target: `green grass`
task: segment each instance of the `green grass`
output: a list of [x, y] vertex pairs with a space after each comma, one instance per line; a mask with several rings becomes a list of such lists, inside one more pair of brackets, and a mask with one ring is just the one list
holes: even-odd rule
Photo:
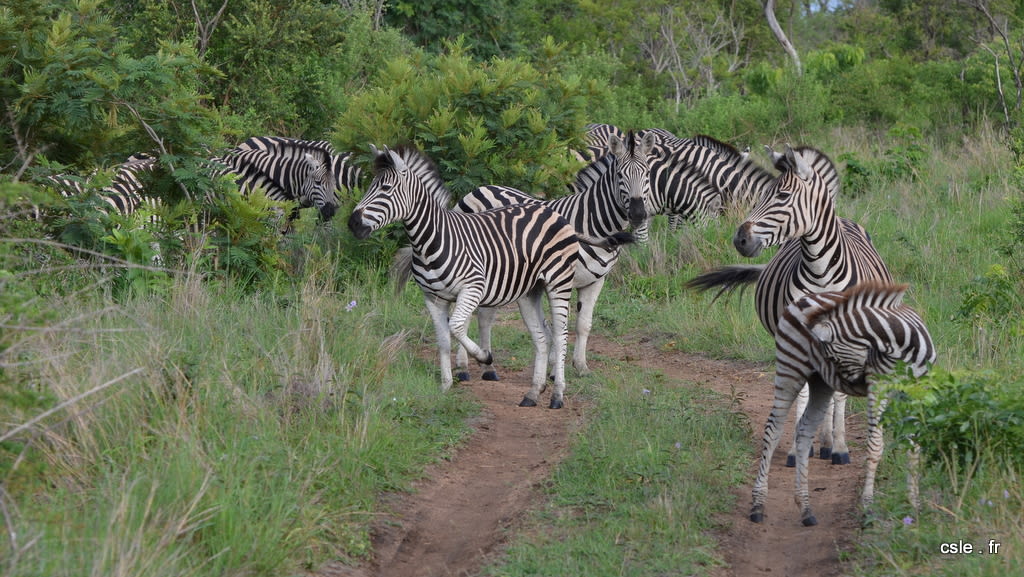
[[[291, 271], [244, 291], [225, 281], [185, 274], [144, 296], [112, 298], [107, 277], [74, 258], [29, 246], [0, 250], [0, 321], [0, 496], [6, 537], [0, 538], [0, 562], [6, 575], [288, 575], [310, 570], [328, 559], [358, 563], [370, 554], [369, 532], [383, 492], [406, 489], [427, 464], [442, 457], [467, 434], [466, 419], [478, 409], [462, 391], [439, 394], [436, 361], [421, 350], [433, 350], [433, 330], [417, 289], [394, 295], [381, 279], [390, 241], [354, 242], [338, 224], [321, 238], [300, 235], [284, 249]], [[548, 483], [549, 499], [488, 573], [494, 575], [561, 574], [611, 575], [704, 574], [723, 559], [713, 538], [715, 512], [733, 507], [728, 488], [742, 482], [754, 455], [743, 423], [726, 398], [607, 358], [598, 376], [573, 383], [594, 407], [569, 456]], [[938, 365], [948, 371], [983, 372], [1012, 391], [1024, 373], [1024, 334], [1020, 319], [959, 315], [966, 297], [995, 264], [1005, 264], [1010, 199], [1020, 197], [1009, 175], [1011, 159], [993, 134], [979, 133], [964, 147], [932, 150], [912, 180], [878, 181], [859, 197], [842, 197], [838, 212], [865, 224], [897, 280], [911, 283], [910, 302], [924, 317], [939, 349]], [[924, 468], [921, 512], [906, 504], [903, 455], [892, 442], [879, 473], [875, 522], [843, 556], [850, 575], [1015, 575], [1024, 563], [1020, 459], [1008, 459], [991, 443], [965, 462], [947, 456], [929, 461]], [[753, 292], [716, 301], [685, 290], [685, 281], [715, 265], [744, 262], [728, 241], [743, 215], [729, 215], [703, 229], [672, 232], [659, 220], [648, 247], [631, 247], [602, 294], [593, 329], [608, 338], [656, 338], [684, 351], [771, 364], [772, 343], [753, 312]], [[495, 330], [496, 355], [512, 370], [530, 364], [530, 341], [517, 325]], [[877, 155], [865, 133], [837, 131], [816, 144], [835, 158], [848, 151], [863, 159]], [[980, 546], [992, 538], [1001, 543], [1001, 555], [941, 556], [940, 543], [963, 539]], [[68, 267], [56, 272], [36, 269], [41, 261]]]
[[573, 443], [573, 453], [561, 464], [549, 484], [550, 502], [534, 515], [522, 538], [516, 539], [500, 562], [483, 571], [488, 575], [635, 575], [694, 574], [723, 563], [711, 533], [715, 515], [734, 507], [732, 492], [720, 489], [740, 483], [745, 472], [749, 445], [748, 425], [725, 401], [691, 383], [668, 382], [660, 373], [639, 371], [631, 365], [609, 361], [599, 375], [600, 385], [591, 385], [582, 392], [597, 406]]
[[[1, 445], [8, 510], [17, 512], [8, 525], [21, 539], [0, 540], [0, 557], [10, 560], [6, 575], [273, 575], [293, 573], [333, 559], [361, 559], [370, 553], [369, 529], [381, 492], [400, 489], [467, 433], [465, 421], [475, 405], [458, 393], [439, 395], [435, 367], [414, 357], [405, 328], [421, 306], [368, 283], [333, 290], [329, 267], [312, 268], [287, 300], [268, 294], [249, 295], [183, 278], [165, 297], [144, 297], [116, 306], [94, 299], [59, 303], [71, 321], [39, 337], [22, 357], [26, 364], [4, 373], [0, 388], [7, 392], [34, 382], [61, 402], [139, 368], [139, 372], [40, 423]], [[0, 407], [3, 423], [26, 422], [36, 411], [32, 405]]]

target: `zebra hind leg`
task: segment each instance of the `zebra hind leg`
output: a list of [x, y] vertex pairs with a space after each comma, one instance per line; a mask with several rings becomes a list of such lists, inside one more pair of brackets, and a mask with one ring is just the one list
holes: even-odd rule
[[[833, 441], [831, 459], [832, 464], [837, 465], [845, 465], [850, 463], [850, 457], [845, 434], [845, 415], [846, 411], [847, 395], [839, 392], [836, 392], [833, 398], [834, 407], [831, 420]], [[822, 456], [823, 459], [827, 457]]]
[[813, 526], [819, 524], [810, 507], [807, 475], [809, 456], [809, 450], [814, 433], [822, 423], [830, 400], [834, 391], [826, 385], [816, 374], [808, 384], [810, 392], [808, 405], [797, 426], [797, 445], [796, 488], [794, 498], [801, 511], [801, 521], [804, 526]]
[[518, 405], [522, 407], [532, 407], [537, 406], [537, 401], [547, 386], [548, 342], [544, 326], [542, 293], [538, 291], [533, 291], [519, 299], [518, 303], [523, 320], [534, 344], [534, 370], [530, 389]]

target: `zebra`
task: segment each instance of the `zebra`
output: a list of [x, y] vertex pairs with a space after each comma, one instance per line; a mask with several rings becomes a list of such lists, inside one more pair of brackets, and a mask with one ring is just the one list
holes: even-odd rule
[[[650, 133], [656, 136], [650, 166], [651, 195], [648, 205], [649, 221], [634, 231], [637, 242], [644, 243], [648, 242], [650, 220], [654, 215], [663, 214], [669, 216], [672, 231], [688, 221], [703, 225], [732, 207], [747, 210], [777, 176], [750, 159], [749, 150], [742, 152], [730, 145], [707, 135], [698, 135], [691, 138], [680, 138], [665, 129], [652, 128], [639, 131], [641, 138]], [[588, 151], [598, 157], [608, 152], [608, 135], [617, 134], [618, 129], [614, 125], [595, 124], [587, 126]]]
[[[518, 203], [543, 203], [567, 219], [578, 233], [603, 238], [624, 230], [630, 225], [637, 227], [646, 220], [646, 199], [650, 192], [649, 163], [654, 141], [653, 134], [640, 139], [630, 130], [623, 139], [610, 135], [610, 152], [581, 170], [569, 187], [571, 194], [556, 199], [543, 201], [511, 188], [493, 185], [479, 187], [459, 201], [455, 210], [473, 213]], [[576, 339], [572, 362], [578, 373], [587, 375], [590, 371], [586, 356], [586, 349], [593, 323], [593, 313], [607, 276], [618, 260], [620, 247], [605, 247], [583, 244], [573, 284], [577, 291]], [[492, 309], [482, 308], [477, 315], [481, 341], [489, 345], [495, 313]], [[468, 367], [468, 359], [464, 350], [460, 347], [456, 367]], [[492, 367], [485, 367], [483, 379], [498, 380]], [[469, 380], [468, 371], [459, 373], [460, 379]]]
[[[763, 195], [734, 236], [733, 243], [739, 253], [747, 258], [757, 256], [764, 247], [782, 245], [766, 265], [732, 265], [713, 270], [688, 281], [687, 287], [703, 291], [719, 287], [718, 295], [755, 282], [755, 308], [763, 327], [772, 335], [777, 334], [778, 320], [788, 304], [806, 294], [846, 289], [860, 282], [873, 280], [892, 283], [891, 274], [874, 247], [866, 230], [856, 222], [835, 215], [835, 201], [840, 182], [838, 171], [826, 154], [809, 147], [801, 147], [795, 150], [787, 146], [785, 153], [776, 153], [768, 147], [776, 168], [782, 172]], [[836, 464], [849, 464], [849, 454], [845, 438], [845, 395], [837, 394], [834, 399], [832, 418], [826, 421], [819, 456]], [[786, 465], [795, 465], [795, 445]]]
[[[157, 165], [157, 158], [146, 153], [134, 153], [118, 166], [109, 184], [99, 189], [97, 196], [101, 202], [97, 208], [106, 215], [113, 213], [123, 216], [128, 216], [134, 213], [144, 204], [154, 210], [161, 205], [160, 199], [152, 195], [145, 195], [141, 173], [152, 172]], [[77, 197], [85, 194], [95, 172], [84, 179], [74, 178], [63, 175], [50, 176], [47, 180], [66, 198]]]
[[468, 318], [479, 306], [494, 307], [517, 301], [534, 344], [535, 362], [531, 388], [519, 406], [534, 406], [545, 387], [549, 345], [543, 320], [542, 299], [546, 293], [551, 307], [553, 341], [555, 352], [555, 386], [549, 408], [562, 408], [565, 388], [564, 369], [569, 301], [581, 242], [609, 246], [632, 241], [628, 233], [596, 240], [577, 233], [565, 218], [543, 204], [517, 204], [470, 215], [447, 208], [451, 197], [433, 161], [417, 149], [403, 146], [393, 150], [374, 151], [374, 177], [363, 198], [355, 206], [347, 224], [357, 239], [366, 239], [372, 232], [394, 221], [403, 221], [412, 247], [412, 275], [422, 290], [436, 330], [440, 359], [442, 391], [452, 386], [450, 351], [452, 335], [477, 361], [489, 366], [494, 361], [491, 353], [467, 338]]
[[338, 154], [330, 142], [323, 140], [316, 141], [304, 140], [278, 136], [255, 136], [236, 146], [236, 150], [262, 150], [272, 153], [281, 146], [293, 146], [314, 148], [322, 151], [331, 157], [329, 171], [335, 186], [335, 193], [342, 191], [352, 191], [360, 185], [361, 179], [361, 168], [354, 163], [354, 155], [351, 151]]
[[779, 440], [781, 425], [800, 390], [809, 382], [810, 401], [797, 426], [796, 500], [804, 527], [816, 525], [817, 521], [810, 507], [807, 482], [808, 452], [813, 434], [824, 416], [827, 403], [834, 392], [868, 397], [868, 447], [865, 482], [861, 500], [863, 509], [868, 510], [873, 500], [875, 474], [883, 451], [883, 433], [880, 420], [888, 400], [885, 396], [879, 398], [874, 386], [880, 376], [893, 374], [900, 362], [913, 378], [925, 375], [937, 356], [933, 342], [921, 317], [901, 300], [909, 286], [867, 281], [844, 290], [808, 294], [788, 305], [779, 319], [776, 334], [776, 370], [773, 407], [765, 425], [760, 462], [752, 493], [751, 521], [761, 523], [764, 519], [770, 461]]
[[223, 166], [218, 175], [233, 174], [244, 195], [256, 188], [262, 188], [272, 201], [294, 201], [299, 204], [288, 217], [285, 232], [289, 228], [292, 221], [298, 217], [300, 208], [316, 207], [322, 221], [327, 222], [334, 216], [340, 203], [336, 190], [336, 179], [332, 173], [332, 151], [323, 145], [329, 146], [327, 142], [305, 141], [275, 137], [253, 137], [219, 157], [213, 158], [212, 162]]

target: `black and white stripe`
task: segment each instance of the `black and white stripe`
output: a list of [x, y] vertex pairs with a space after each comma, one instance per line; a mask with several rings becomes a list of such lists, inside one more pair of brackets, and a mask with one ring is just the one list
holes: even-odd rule
[[[651, 192], [648, 210], [651, 217], [660, 214], [669, 216], [671, 229], [677, 229], [684, 221], [701, 225], [718, 217], [729, 208], [748, 210], [775, 178], [775, 174], [763, 168], [751, 159], [748, 151], [741, 152], [731, 145], [706, 135], [698, 135], [691, 138], [679, 138], [667, 130], [652, 127], [638, 132], [641, 137], [652, 134], [656, 137], [651, 162]], [[621, 133], [614, 125], [588, 125], [588, 151], [598, 157], [608, 152], [608, 135]], [[648, 242], [650, 221], [634, 231], [638, 242]]]
[[[570, 186], [571, 194], [547, 201], [542, 201], [512, 188], [491, 185], [481, 187], [466, 195], [455, 209], [469, 213], [481, 212], [495, 207], [523, 203], [543, 203], [567, 219], [577, 232], [591, 237], [606, 238], [624, 230], [631, 225], [635, 227], [645, 222], [647, 198], [650, 194], [649, 169], [650, 156], [654, 141], [653, 134], [640, 138], [631, 131], [621, 140], [613, 133], [609, 138], [609, 152], [580, 171]], [[578, 304], [573, 365], [583, 375], [590, 371], [586, 356], [586, 349], [592, 326], [595, 307], [607, 276], [618, 260], [620, 248], [581, 244], [581, 259], [577, 265], [573, 287], [577, 289]], [[478, 318], [482, 342], [489, 343], [494, 311], [481, 309]], [[498, 378], [493, 369], [487, 368], [484, 374], [485, 381]], [[464, 367], [467, 359], [461, 348], [457, 366]], [[470, 378], [467, 372], [459, 378]]]
[[[781, 245], [778, 251], [766, 265], [739, 265], [720, 268], [692, 279], [687, 286], [701, 290], [719, 288], [721, 293], [756, 282], [755, 307], [761, 323], [770, 334], [775, 335], [779, 318], [788, 305], [806, 294], [846, 289], [861, 282], [872, 280], [891, 282], [892, 277], [863, 227], [835, 214], [835, 201], [839, 188], [838, 172], [831, 160], [822, 152], [808, 147], [793, 149], [787, 146], [785, 154], [773, 154], [776, 166], [782, 172], [764, 194], [734, 236], [734, 245], [741, 254], [748, 257], [757, 256], [763, 248]], [[820, 456], [838, 464], [849, 463], [849, 456], [845, 438], [845, 395], [837, 394], [835, 398], [833, 417], [825, 423]]]
[[[277, 137], [252, 137], [213, 161], [224, 166], [220, 174], [233, 174], [243, 194], [247, 194], [256, 188], [264, 189], [270, 200], [298, 202], [298, 208], [316, 207], [323, 221], [331, 220], [340, 203], [337, 193], [338, 179], [332, 172], [333, 150], [326, 141], [308, 141]], [[299, 216], [297, 208], [290, 216], [289, 221]]]
[[894, 285], [870, 281], [842, 290], [805, 295], [788, 306], [779, 319], [776, 334], [776, 372], [773, 407], [765, 425], [760, 464], [753, 488], [750, 518], [755, 522], [763, 522], [770, 462], [779, 441], [782, 426], [792, 404], [806, 382], [810, 389], [810, 400], [797, 425], [796, 499], [804, 526], [818, 524], [809, 504], [807, 477], [808, 454], [812, 436], [825, 415], [828, 402], [834, 393], [868, 397], [868, 445], [865, 482], [861, 502], [866, 509], [873, 501], [875, 473], [883, 451], [883, 432], [879, 422], [888, 399], [878, 397], [873, 386], [879, 376], [893, 373], [901, 362], [908, 374], [918, 378], [927, 372], [936, 355], [932, 340], [921, 317], [901, 301], [908, 285]]
[[[102, 201], [97, 207], [106, 214], [131, 215], [144, 205], [152, 209], [158, 208], [161, 204], [159, 197], [146, 194], [143, 179], [144, 173], [153, 171], [157, 164], [157, 158], [145, 153], [137, 153], [132, 155], [117, 167], [110, 183], [100, 188], [96, 193], [98, 199]], [[66, 198], [85, 195], [93, 175], [82, 179], [58, 175], [49, 177], [51, 184]]]
[[426, 304], [435, 325], [440, 356], [442, 390], [453, 384], [450, 355], [452, 335], [478, 362], [492, 364], [492, 355], [467, 337], [468, 319], [478, 307], [495, 307], [517, 301], [535, 346], [535, 362], [532, 387], [520, 404], [534, 406], [546, 383], [549, 342], [545, 333], [541, 298], [546, 294], [550, 302], [555, 356], [555, 386], [549, 407], [563, 407], [564, 373], [568, 310], [580, 241], [567, 220], [543, 204], [519, 204], [471, 214], [449, 209], [450, 196], [432, 160], [413, 148], [376, 152], [375, 175], [367, 191], [349, 217], [349, 228], [357, 238], [365, 239], [374, 231], [394, 221], [403, 222], [412, 247], [412, 276], [424, 292]]

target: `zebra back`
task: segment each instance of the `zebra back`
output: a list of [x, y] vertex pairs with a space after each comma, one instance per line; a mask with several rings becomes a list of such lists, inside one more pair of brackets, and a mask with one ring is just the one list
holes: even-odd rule
[[448, 208], [450, 193], [443, 183], [433, 161], [416, 149], [400, 147], [375, 154], [375, 177], [349, 219], [349, 227], [358, 238], [365, 238], [373, 231], [395, 221], [403, 221], [413, 249], [412, 260], [413, 277], [424, 291], [444, 299], [454, 300], [454, 294], [470, 285], [480, 291], [480, 306], [497, 306], [513, 302], [537, 286], [538, 280], [544, 280], [549, 290], [567, 294], [571, 290], [573, 273], [578, 254], [578, 244], [574, 230], [565, 219], [542, 203], [515, 204], [481, 212], [468, 214]]
[[[155, 195], [145, 195], [142, 173], [153, 171], [157, 164], [157, 158], [145, 153], [134, 153], [117, 167], [110, 183], [97, 191], [97, 198], [103, 201], [100, 210], [109, 215], [111, 211], [122, 216], [132, 215], [144, 202], [154, 208], [160, 205], [160, 200]], [[49, 180], [60, 193], [66, 198], [85, 194], [89, 183], [96, 173], [95, 171], [84, 178], [56, 175], [50, 176]]]
[[307, 141], [281, 137], [252, 137], [220, 157], [213, 160], [227, 167], [223, 174], [230, 173], [237, 175], [237, 183], [244, 194], [255, 188], [263, 188], [273, 201], [296, 201], [300, 208], [317, 207], [323, 220], [328, 220], [334, 215], [340, 202], [338, 197], [332, 162], [333, 149], [327, 141]]
[[781, 320], [776, 341], [781, 368], [806, 363], [805, 373], [817, 372], [832, 389], [848, 394], [865, 397], [871, 377], [891, 373], [901, 361], [913, 376], [920, 376], [927, 372], [936, 357], [935, 347], [923, 320], [912, 308], [903, 303], [903, 297], [909, 285], [869, 281], [852, 286], [845, 290], [806, 295], [788, 306]]

